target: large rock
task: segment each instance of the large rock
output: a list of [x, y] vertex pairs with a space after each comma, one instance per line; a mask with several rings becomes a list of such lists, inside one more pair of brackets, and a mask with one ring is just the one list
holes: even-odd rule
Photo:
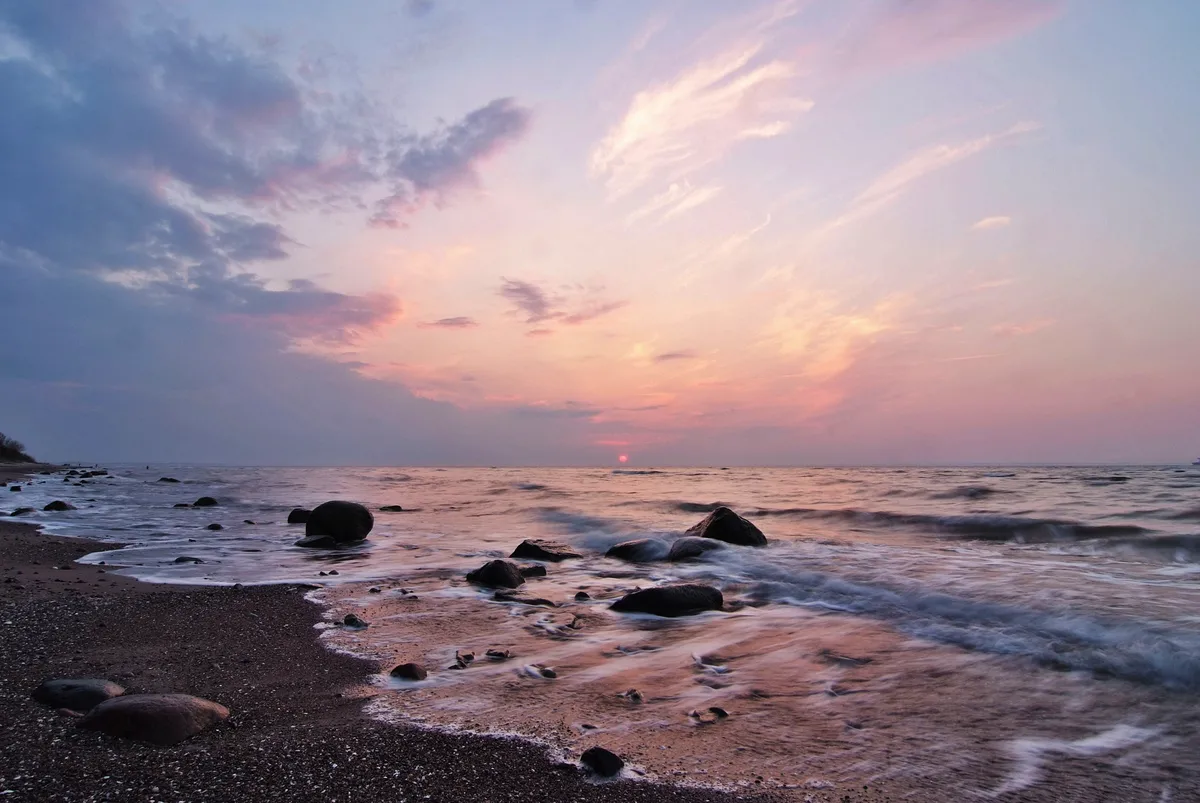
[[105, 701], [124, 694], [125, 689], [117, 684], [107, 680], [87, 678], [89, 679], [60, 679], [44, 681], [30, 694], [35, 701], [56, 709], [64, 708], [72, 711], [85, 712]]
[[181, 482], [179, 479], [172, 477], [162, 477], [156, 482], [163, 483], [169, 483], [173, 484]]
[[582, 556], [564, 545], [546, 540], [534, 539], [529, 539], [522, 541], [509, 557], [520, 559], [557, 562]]
[[398, 505], [385, 505], [380, 507], [380, 511], [385, 512], [404, 512], [403, 506]]
[[586, 769], [602, 777], [611, 777], [617, 775], [624, 766], [624, 761], [614, 753], [602, 747], [591, 747], [581, 755], [581, 762]]
[[79, 722], [79, 727], [103, 732], [111, 736], [138, 740], [164, 746], [177, 744], [226, 719], [229, 715], [229, 709], [214, 702], [184, 694], [140, 694], [112, 698], [97, 705]]
[[36, 512], [35, 508], [31, 507], [19, 507], [10, 514], [12, 516], [21, 516]]
[[218, 504], [217, 500], [212, 497], [206, 496], [200, 498], [193, 503], [193, 507], [208, 507], [217, 506]]
[[714, 539], [690, 536], [686, 536], [672, 543], [668, 557], [669, 561], [680, 561], [698, 557], [706, 552], [725, 548], [723, 543]]
[[726, 507], [719, 507], [700, 522], [687, 530], [687, 534], [716, 540], [737, 545], [757, 547], [767, 546], [767, 539], [755, 525]]
[[390, 677], [412, 681], [422, 681], [426, 679], [428, 675], [427, 670], [419, 664], [413, 663], [406, 663], [397, 666], [391, 670]]
[[646, 538], [626, 541], [616, 544], [604, 553], [608, 557], [633, 562], [650, 562], [665, 559], [669, 551], [669, 545], [662, 540]]
[[648, 588], [629, 593], [611, 605], [613, 611], [633, 613], [646, 613], [666, 617], [676, 617], [692, 615], [710, 610], [720, 610], [723, 605], [723, 598], [719, 589], [700, 584], [680, 584]]
[[294, 508], [289, 514], [287, 520], [287, 524], [297, 524], [306, 523], [311, 515], [311, 510], [300, 508]]
[[43, 511], [59, 512], [72, 511], [77, 509], [76, 507], [62, 500], [55, 500], [44, 506]]
[[492, 560], [481, 567], [468, 573], [465, 578], [470, 582], [487, 587], [515, 588], [522, 585], [525, 581], [517, 565], [505, 560]]
[[364, 540], [373, 528], [374, 520], [372, 513], [365, 507], [357, 503], [342, 501], [330, 501], [320, 505], [312, 511], [306, 522], [306, 536], [327, 535], [342, 543], [355, 542]]

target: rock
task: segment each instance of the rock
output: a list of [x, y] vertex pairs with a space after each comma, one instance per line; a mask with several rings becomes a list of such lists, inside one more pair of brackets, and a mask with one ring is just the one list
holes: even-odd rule
[[214, 702], [184, 694], [138, 694], [112, 698], [95, 706], [77, 725], [81, 728], [100, 731], [114, 737], [128, 738], [165, 746], [177, 744], [228, 718], [230, 710]]
[[633, 562], [650, 562], [664, 559], [669, 551], [669, 546], [666, 542], [656, 539], [636, 539], [619, 543], [610, 548], [604, 556]]
[[719, 590], [710, 586], [699, 584], [678, 584], [655, 587], [631, 592], [615, 602], [611, 607], [613, 611], [646, 613], [667, 617], [676, 617], [692, 615], [709, 610], [720, 610], [723, 604], [723, 597]]
[[618, 774], [624, 766], [624, 762], [619, 756], [604, 748], [596, 746], [588, 749], [581, 755], [581, 762], [585, 768], [593, 773], [603, 777], [612, 777]]
[[364, 540], [373, 528], [374, 518], [370, 511], [360, 504], [343, 501], [330, 501], [320, 505], [311, 512], [306, 522], [306, 536], [327, 535], [340, 542], [355, 542]]
[[213, 497], [206, 496], [199, 499], [193, 503], [193, 507], [208, 507], [217, 506], [218, 502]]
[[574, 597], [575, 601], [586, 601], [591, 599], [591, 595], [584, 591], [578, 591]]
[[219, 531], [224, 529], [222, 525], [218, 523], [212, 523], [208, 525], [207, 524], [206, 529], [212, 531]]
[[545, 540], [535, 539], [528, 539], [521, 542], [509, 557], [520, 559], [557, 562], [582, 556], [561, 544]]
[[170, 477], [162, 477], [156, 482], [163, 483], [178, 483], [181, 481], [176, 478]]
[[385, 512], [403, 512], [403, 507], [399, 505], [388, 505], [380, 507], [380, 511]]
[[256, 523], [255, 521], [247, 519], [243, 521], [244, 524], [249, 525], [255, 525]]
[[293, 546], [308, 548], [337, 548], [340, 544], [330, 536], [324, 535], [307, 536], [295, 542]]
[[75, 506], [60, 500], [55, 500], [44, 506], [43, 510], [45, 511], [60, 512], [78, 510]]
[[312, 511], [301, 508], [294, 508], [289, 514], [287, 520], [287, 524], [293, 524], [306, 523]]
[[382, 593], [382, 589], [377, 586], [375, 587], [370, 587], [368, 590], [369, 593], [377, 594]]
[[499, 590], [494, 593], [493, 599], [500, 602], [508, 602], [547, 607], [558, 607], [557, 603], [545, 598], [520, 596], [518, 592], [511, 590]]
[[716, 540], [736, 545], [762, 547], [767, 545], [767, 539], [755, 525], [726, 507], [718, 507], [702, 521], [687, 530], [687, 534]]
[[521, 575], [526, 578], [533, 577], [543, 577], [547, 575], [546, 567], [538, 564], [530, 564], [532, 565], [521, 566], [519, 569]]
[[511, 651], [507, 649], [502, 650], [492, 649], [487, 649], [485, 652], [485, 657], [494, 662], [502, 662], [507, 660], [512, 657]]
[[175, 508], [191, 508], [192, 506], [187, 503], [177, 503], [172, 506]]
[[725, 545], [720, 541], [707, 538], [686, 536], [672, 543], [668, 557], [669, 561], [679, 561], [697, 557], [708, 551], [723, 549]]
[[20, 507], [13, 511], [10, 515], [15, 517], [17, 516], [21, 516], [36, 512], [35, 508], [29, 507]]
[[189, 564], [187, 563], [201, 564], [205, 562], [201, 559], [190, 556], [180, 556], [173, 560], [173, 564]]
[[343, 624], [347, 627], [359, 629], [369, 627], [369, 623], [357, 616], [356, 614], [351, 613], [344, 616], [343, 620]]
[[522, 585], [525, 581], [517, 566], [509, 561], [501, 560], [493, 560], [470, 572], [466, 576], [467, 581], [483, 586], [494, 587], [515, 588]]
[[556, 670], [552, 667], [539, 666], [537, 669], [538, 673], [544, 678], [550, 679], [554, 679], [558, 677]]
[[428, 674], [426, 669], [420, 665], [415, 663], [406, 663], [397, 666], [390, 671], [390, 677], [413, 681], [422, 681], [426, 679]]
[[12, 492], [20, 492], [23, 488], [19, 485], [12, 485], [14, 486], [10, 486], [9, 490]]
[[30, 694], [36, 702], [58, 709], [63, 708], [75, 711], [84, 712], [107, 700], [124, 694], [124, 688], [108, 680], [90, 679], [60, 679], [44, 681]]

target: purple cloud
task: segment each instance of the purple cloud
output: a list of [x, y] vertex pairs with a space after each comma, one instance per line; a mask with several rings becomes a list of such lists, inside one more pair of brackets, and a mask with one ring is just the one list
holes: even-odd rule
[[[628, 301], [606, 301], [584, 298], [575, 310], [569, 312], [564, 308], [570, 299], [553, 297], [544, 289], [530, 282], [519, 280], [504, 279], [498, 294], [514, 304], [518, 313], [525, 316], [525, 323], [534, 324], [555, 320], [567, 325], [577, 325], [591, 321], [627, 306]], [[552, 330], [540, 329], [535, 334], [549, 334]]]
[[464, 316], [444, 318], [430, 322], [420, 322], [417, 327], [424, 328], [457, 329], [475, 328], [480, 324], [472, 318]]

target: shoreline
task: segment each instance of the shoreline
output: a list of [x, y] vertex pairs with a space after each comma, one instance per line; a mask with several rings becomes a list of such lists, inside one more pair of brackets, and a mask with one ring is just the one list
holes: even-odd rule
[[[366, 715], [368, 676], [380, 670], [375, 664], [322, 646], [314, 625], [322, 620], [320, 606], [304, 599], [305, 588], [293, 585], [228, 587], [156, 585], [105, 572], [104, 567], [74, 563], [83, 554], [114, 549], [120, 545], [45, 534], [31, 524], [0, 520], [0, 703], [0, 794], [11, 800], [320, 800], [657, 801], [706, 803], [789, 800], [785, 794], [746, 795], [643, 781], [593, 782], [573, 765], [556, 763], [535, 743], [377, 722]], [[230, 720], [174, 747], [162, 748], [76, 729], [74, 721], [32, 701], [28, 694], [42, 679], [98, 676], [121, 683], [129, 693], [183, 692], [214, 700], [232, 709]], [[0, 467], [0, 480], [33, 474], [47, 466]], [[843, 800], [846, 792], [829, 789], [810, 791], [812, 801]], [[860, 791], [852, 800], [872, 801], [884, 798]]]

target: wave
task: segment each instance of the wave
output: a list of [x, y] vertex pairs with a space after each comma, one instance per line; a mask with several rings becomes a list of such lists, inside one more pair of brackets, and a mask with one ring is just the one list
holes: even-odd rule
[[1150, 537], [1113, 539], [1104, 543], [1105, 550], [1138, 558], [1145, 558], [1180, 563], [1200, 562], [1200, 535], [1165, 535]]
[[697, 503], [684, 501], [680, 502], [671, 503], [670, 508], [676, 511], [687, 513], [710, 513], [721, 507], [728, 507], [726, 503], [719, 502], [707, 503]]
[[1200, 507], [1197, 507], [1167, 515], [1166, 518], [1176, 520], [1200, 520]]
[[793, 605], [877, 618], [910, 635], [954, 646], [996, 654], [1025, 656], [1044, 666], [1066, 670], [1078, 670], [1177, 689], [1200, 690], [1200, 634], [1171, 631], [1145, 622], [1108, 620], [1081, 614], [1047, 611], [973, 599], [894, 581], [864, 581], [801, 568], [796, 557], [776, 553], [770, 561], [740, 550], [724, 550], [713, 555], [712, 565], [697, 567], [696, 572], [727, 582], [736, 575], [749, 585], [748, 594], [755, 601]]
[[989, 497], [997, 494], [1012, 493], [1009, 491], [1004, 491], [984, 486], [977, 486], [970, 485], [966, 486], [960, 486], [949, 491], [930, 494], [932, 499], [980, 499]]
[[614, 475], [658, 475], [666, 473], [662, 471], [648, 469], [644, 470], [638, 469], [614, 469], [611, 473]]
[[778, 516], [807, 519], [844, 521], [860, 525], [922, 529], [948, 536], [987, 541], [1013, 541], [1019, 543], [1044, 543], [1139, 535], [1154, 532], [1143, 527], [1123, 524], [1101, 525], [1090, 525], [1072, 521], [986, 514], [945, 516], [925, 514], [910, 514], [852, 509], [785, 508], [780, 509], [758, 508], [744, 511], [744, 515], [752, 518]]

